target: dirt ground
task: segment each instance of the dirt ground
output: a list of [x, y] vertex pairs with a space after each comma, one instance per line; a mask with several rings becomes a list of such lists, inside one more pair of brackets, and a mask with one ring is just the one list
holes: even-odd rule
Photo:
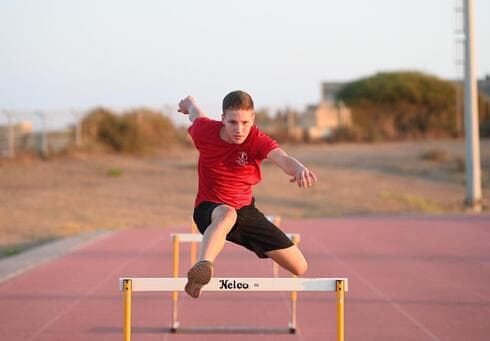
[[[157, 156], [141, 157], [101, 154], [74, 153], [45, 160], [29, 157], [12, 160], [0, 159], [0, 256], [13, 254], [25, 247], [42, 241], [93, 229], [135, 227], [164, 227], [179, 223], [190, 222], [197, 182], [197, 153], [191, 149], [183, 149]], [[289, 177], [268, 161], [263, 163], [263, 181], [255, 189], [257, 206], [267, 214], [280, 215], [284, 218], [318, 217], [375, 214], [397, 214], [416, 213], [431, 214], [465, 212], [464, 141], [460, 140], [376, 144], [284, 145], [285, 150], [308, 166], [317, 174], [319, 181], [313, 189], [301, 190], [289, 183]], [[490, 212], [490, 140], [481, 141], [483, 211]], [[432, 151], [436, 156], [427, 160], [421, 156]]]

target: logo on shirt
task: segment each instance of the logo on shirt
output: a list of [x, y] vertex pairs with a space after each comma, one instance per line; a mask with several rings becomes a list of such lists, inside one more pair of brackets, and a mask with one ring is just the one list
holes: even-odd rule
[[248, 156], [246, 152], [244, 151], [240, 151], [239, 153], [238, 151], [238, 156], [236, 160], [236, 163], [240, 166], [246, 166], [248, 163]]

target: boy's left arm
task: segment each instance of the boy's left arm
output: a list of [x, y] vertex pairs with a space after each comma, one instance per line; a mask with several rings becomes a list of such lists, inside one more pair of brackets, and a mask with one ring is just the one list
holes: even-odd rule
[[289, 155], [284, 151], [280, 148], [275, 148], [267, 154], [267, 159], [271, 160], [274, 163], [279, 167], [287, 174], [293, 177], [289, 182], [297, 183], [298, 187], [303, 188], [309, 187], [316, 183], [317, 179], [314, 173], [297, 160]]

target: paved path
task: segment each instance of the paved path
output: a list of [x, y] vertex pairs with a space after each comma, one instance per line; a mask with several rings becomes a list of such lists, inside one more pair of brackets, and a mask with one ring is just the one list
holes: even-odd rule
[[[346, 299], [346, 340], [487, 340], [490, 333], [490, 220], [488, 216], [404, 217], [373, 217], [285, 220], [282, 225], [285, 230], [302, 234], [301, 246], [310, 264], [308, 277], [349, 277], [349, 292]], [[180, 226], [171, 230], [155, 229], [140, 229], [122, 230], [101, 238], [62, 257], [45, 263], [0, 283], [0, 340], [122, 340], [122, 295], [118, 290], [118, 278], [124, 276], [171, 276], [172, 269], [170, 232], [188, 232], [189, 227]], [[298, 305], [298, 333], [294, 335], [210, 334], [169, 334], [170, 314], [170, 293], [135, 293], [133, 301], [133, 340], [335, 340], [335, 302], [333, 293], [300, 293]], [[289, 305], [287, 293], [206, 293], [197, 301], [181, 295], [180, 320], [183, 326], [250, 325], [273, 327], [287, 326]], [[216, 266], [216, 276], [225, 277], [270, 276], [272, 269], [270, 261], [259, 260], [252, 254], [228, 243]], [[182, 273], [188, 265], [188, 247], [182, 246]]]

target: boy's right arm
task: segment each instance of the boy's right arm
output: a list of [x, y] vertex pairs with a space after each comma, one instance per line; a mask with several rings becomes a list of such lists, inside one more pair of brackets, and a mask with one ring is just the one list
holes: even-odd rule
[[186, 115], [189, 115], [190, 122], [194, 122], [195, 119], [199, 117], [206, 117], [206, 115], [202, 109], [198, 106], [196, 102], [192, 96], [187, 96], [186, 98], [182, 99], [179, 103], [179, 107], [178, 111]]

